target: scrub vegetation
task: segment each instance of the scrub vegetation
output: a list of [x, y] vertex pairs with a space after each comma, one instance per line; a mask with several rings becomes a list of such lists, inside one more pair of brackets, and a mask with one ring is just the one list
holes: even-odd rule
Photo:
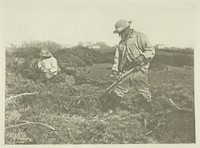
[[[149, 83], [153, 98], [153, 108], [147, 113], [143, 111], [143, 106], [135, 96], [134, 90], [131, 90], [121, 103], [116, 112], [106, 115], [101, 112], [98, 99], [108, 86], [112, 84], [115, 80], [109, 76], [112, 74], [110, 69], [112, 64], [114, 53], [111, 47], [107, 51], [102, 49], [104, 52], [80, 46], [69, 48], [62, 48], [56, 44], [50, 44], [57, 50], [50, 50], [58, 60], [61, 71], [56, 77], [46, 83], [42, 83], [39, 78], [36, 66], [39, 51], [40, 51], [39, 45], [26, 44], [31, 46], [10, 49], [6, 51], [6, 80], [5, 113], [5, 144], [125, 144], [148, 143], [195, 143], [194, 92], [194, 81], [193, 52], [186, 52], [180, 49], [176, 51], [172, 49], [162, 50], [157, 50], [157, 54], [152, 62], [149, 72]], [[49, 46], [49, 44], [44, 44], [44, 46]]]

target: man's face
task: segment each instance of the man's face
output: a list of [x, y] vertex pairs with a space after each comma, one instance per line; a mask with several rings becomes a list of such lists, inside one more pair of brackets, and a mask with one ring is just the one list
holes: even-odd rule
[[119, 35], [123, 41], [128, 35], [128, 29], [126, 29], [124, 30], [123, 31], [119, 33]]

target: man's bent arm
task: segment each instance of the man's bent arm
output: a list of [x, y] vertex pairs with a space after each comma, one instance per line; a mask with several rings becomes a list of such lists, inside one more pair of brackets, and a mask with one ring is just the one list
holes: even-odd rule
[[155, 50], [153, 46], [151, 44], [146, 36], [145, 35], [140, 38], [141, 47], [143, 51], [142, 56], [143, 54], [145, 58], [148, 59], [153, 59], [153, 58], [155, 55]]

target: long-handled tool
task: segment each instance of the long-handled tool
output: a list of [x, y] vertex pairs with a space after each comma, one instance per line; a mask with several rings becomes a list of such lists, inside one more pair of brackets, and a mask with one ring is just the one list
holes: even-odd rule
[[[98, 100], [99, 100], [100, 105], [103, 111], [104, 109], [104, 111], [107, 110], [110, 106], [111, 105], [109, 100], [108, 102], [109, 97], [110, 98], [109, 92], [118, 84], [127, 77], [130, 73], [139, 71], [141, 68], [149, 62], [149, 60], [147, 60], [142, 63], [142, 64], [135, 67], [130, 70], [123, 75], [117, 80], [107, 88], [104, 92], [99, 98]], [[97, 116], [98, 118], [98, 115]]]
[[127, 77], [130, 73], [139, 71], [143, 65], [144, 66], [146, 63], [147, 65], [147, 61], [146, 61], [140, 65], [133, 68], [127, 72], [123, 75], [117, 80], [107, 88], [99, 98], [99, 100], [98, 98], [100, 104], [102, 108], [102, 110], [107, 110], [107, 108], [109, 108], [111, 104], [110, 105], [110, 101], [108, 101], [108, 99], [111, 100], [109, 99], [110, 97], [109, 92], [118, 84]]
[[119, 83], [130, 74], [130, 73], [139, 71], [140, 70], [142, 66], [146, 65], [149, 61], [146, 61], [144, 62], [140, 65], [133, 68], [127, 72], [121, 77], [112, 84], [106, 89], [105, 93], [108, 93]]

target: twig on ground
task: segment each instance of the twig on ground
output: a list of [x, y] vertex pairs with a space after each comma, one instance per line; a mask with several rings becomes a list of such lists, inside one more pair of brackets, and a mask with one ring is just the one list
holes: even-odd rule
[[152, 134], [152, 131], [148, 131], [147, 133], [146, 131], [146, 136], [150, 134], [151, 132]]
[[24, 121], [24, 120], [20, 122], [25, 122], [20, 124], [19, 124], [6, 127], [5, 129], [15, 128], [18, 127], [30, 124], [36, 125], [40, 125], [46, 127], [50, 129], [54, 132], [55, 132], [55, 134], [59, 137], [66, 143], [66, 142], [65, 138], [60, 135], [56, 130], [55, 128], [49, 125], [42, 123], [38, 122], [34, 122]]
[[152, 130], [148, 130], [147, 127], [147, 121], [148, 120], [144, 119], [144, 126], [146, 134], [147, 135], [148, 135], [153, 132]]
[[35, 125], [39, 125], [44, 126], [54, 131], [55, 131], [55, 128], [49, 125], [43, 123], [37, 122], [21, 121], [23, 122], [25, 122], [20, 124], [14, 125], [12, 125], [5, 128], [6, 129], [14, 128], [26, 125], [31, 124]]
[[50, 111], [56, 106], [54, 105], [48, 110]]
[[38, 93], [39, 92], [34, 92], [32, 93], [25, 93], [19, 94], [15, 96], [10, 96], [7, 100], [6, 98], [6, 102], [8, 102], [13, 99], [18, 97], [25, 96], [33, 95]]
[[164, 119], [164, 113], [162, 116], [158, 121], [157, 127], [156, 125], [154, 128], [154, 130], [157, 129], [159, 130], [161, 125], [164, 125], [165, 123], [161, 121]]
[[193, 111], [191, 109], [187, 108], [181, 108], [176, 105], [170, 97], [169, 100], [175, 108], [179, 109], [177, 110], [185, 111], [193, 113]]
[[148, 120], [144, 119], [144, 123], [145, 131], [147, 131], [147, 121]]

